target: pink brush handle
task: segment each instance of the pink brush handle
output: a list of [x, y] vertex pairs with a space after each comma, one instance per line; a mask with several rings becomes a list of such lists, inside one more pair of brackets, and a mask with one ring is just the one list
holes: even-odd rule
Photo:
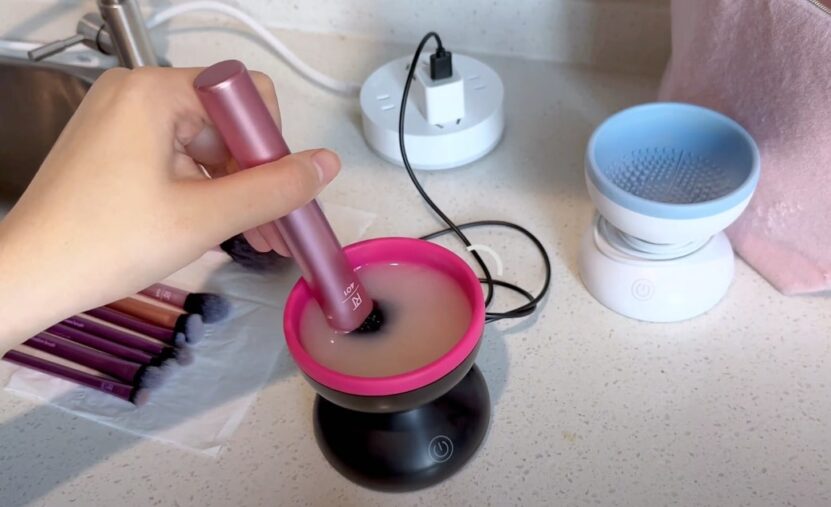
[[187, 298], [190, 294], [186, 291], [173, 287], [168, 286], [163, 284], [157, 283], [141, 291], [140, 294], [149, 297], [158, 301], [164, 302], [176, 307], [183, 308]]
[[[276, 221], [275, 225], [285, 240], [315, 298], [321, 306], [333, 328], [343, 331], [353, 331], [361, 325], [372, 310], [373, 303], [367, 295], [318, 204], [315, 200]], [[291, 153], [244, 65], [237, 60], [227, 60], [208, 67], [194, 80], [194, 86], [201, 101], [240, 168], [245, 169], [279, 159]]]

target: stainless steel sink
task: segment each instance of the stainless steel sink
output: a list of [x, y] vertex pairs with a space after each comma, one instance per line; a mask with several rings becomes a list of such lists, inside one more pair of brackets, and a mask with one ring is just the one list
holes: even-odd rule
[[65, 125], [78, 106], [93, 81], [104, 70], [93, 68], [76, 68], [60, 64], [34, 63], [19, 59], [0, 56], [0, 217], [22, 194]]

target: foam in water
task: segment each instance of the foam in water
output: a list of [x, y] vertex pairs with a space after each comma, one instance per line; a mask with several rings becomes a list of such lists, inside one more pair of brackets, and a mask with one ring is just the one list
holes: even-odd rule
[[319, 363], [335, 371], [356, 376], [379, 377], [405, 373], [426, 365], [444, 355], [458, 342], [469, 326], [472, 313], [468, 299], [459, 285], [448, 275], [434, 269], [411, 263], [368, 265], [360, 270], [360, 278], [368, 293], [381, 305], [385, 315], [385, 324], [379, 332], [364, 334], [341, 334], [330, 328], [322, 311], [314, 300], [309, 303], [301, 318], [300, 341], [307, 352]]

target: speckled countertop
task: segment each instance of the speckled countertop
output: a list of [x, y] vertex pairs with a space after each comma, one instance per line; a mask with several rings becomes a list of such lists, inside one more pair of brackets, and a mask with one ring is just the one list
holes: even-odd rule
[[[494, 407], [489, 436], [476, 457], [455, 477], [426, 491], [396, 495], [372, 492], [349, 483], [330, 467], [316, 447], [311, 424], [313, 393], [285, 353], [225, 451], [215, 460], [135, 437], [0, 392], [0, 506], [29, 505], [130, 506], [333, 505], [364, 506], [389, 505], [831, 505], [831, 301], [828, 296], [783, 297], [741, 261], [727, 299], [703, 317], [679, 324], [655, 325], [628, 320], [600, 306], [583, 288], [575, 271], [579, 240], [593, 213], [582, 179], [583, 148], [592, 128], [614, 110], [653, 98], [658, 78], [617, 75], [549, 63], [484, 57], [502, 75], [507, 91], [508, 126], [504, 140], [491, 156], [467, 168], [422, 177], [430, 193], [458, 220], [496, 218], [517, 221], [537, 233], [549, 249], [554, 263], [551, 296], [532, 320], [489, 327], [478, 362], [488, 382]], [[375, 157], [362, 140], [356, 103], [312, 88], [245, 36], [212, 31], [209, 40], [185, 32], [163, 42], [176, 65], [201, 65], [233, 56], [269, 73], [277, 84], [288, 142], [296, 149], [326, 145], [340, 152], [346, 169], [324, 195], [326, 200], [378, 213], [368, 235], [419, 235], [437, 227], [401, 171]], [[411, 49], [324, 36], [281, 33], [309, 62], [333, 74], [358, 80], [382, 62]], [[508, 232], [476, 232], [473, 239], [493, 246], [506, 261], [506, 276], [535, 287], [542, 274], [533, 251]]]

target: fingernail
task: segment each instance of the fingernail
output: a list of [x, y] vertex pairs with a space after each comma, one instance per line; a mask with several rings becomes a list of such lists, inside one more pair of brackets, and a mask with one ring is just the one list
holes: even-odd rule
[[312, 155], [312, 160], [318, 172], [319, 180], [323, 183], [327, 183], [333, 179], [340, 168], [340, 161], [337, 155], [329, 150], [321, 149]]

